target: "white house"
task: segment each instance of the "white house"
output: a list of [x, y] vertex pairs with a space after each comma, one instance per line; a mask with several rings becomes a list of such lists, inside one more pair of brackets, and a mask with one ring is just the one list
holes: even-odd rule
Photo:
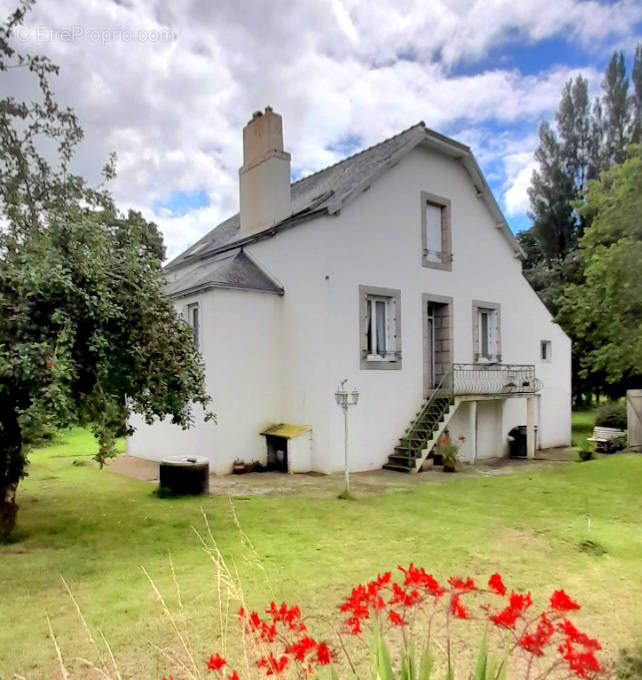
[[282, 119], [269, 108], [254, 115], [243, 131], [244, 154], [240, 177], [240, 213], [223, 222], [167, 266], [168, 292], [191, 325], [205, 361], [208, 386], [219, 422], [199, 422], [186, 432], [166, 422], [148, 426], [135, 418], [136, 433], [128, 441], [128, 454], [153, 459], [182, 454], [207, 456], [216, 474], [230, 473], [234, 459], [283, 462], [290, 471], [336, 472], [343, 467], [343, 417], [333, 395], [341, 378], [360, 389], [360, 403], [350, 411], [351, 468], [356, 471], [382, 467], [417, 470], [446, 426], [452, 437], [465, 436], [460, 456], [471, 461], [506, 454], [508, 432], [517, 425], [528, 425], [528, 451], [570, 443], [571, 345], [521, 273], [521, 252], [468, 146], [430, 131], [423, 123], [290, 185], [290, 155], [283, 150]]

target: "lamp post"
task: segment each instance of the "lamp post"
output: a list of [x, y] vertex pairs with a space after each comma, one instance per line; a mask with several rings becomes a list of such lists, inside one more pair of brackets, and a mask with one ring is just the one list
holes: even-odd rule
[[340, 383], [335, 393], [336, 404], [342, 408], [344, 415], [344, 461], [345, 489], [340, 497], [350, 498], [349, 487], [349, 475], [348, 452], [349, 445], [348, 438], [348, 410], [349, 406], [357, 405], [359, 398], [359, 392], [355, 387], [350, 394], [344, 386], [348, 379], [344, 379]]

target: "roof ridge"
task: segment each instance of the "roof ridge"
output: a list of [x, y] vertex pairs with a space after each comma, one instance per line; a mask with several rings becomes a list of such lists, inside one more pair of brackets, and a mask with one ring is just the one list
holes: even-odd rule
[[414, 128], [421, 126], [426, 131], [426, 126], [424, 121], [420, 121], [414, 124], [390, 137], [363, 149], [349, 156], [345, 157], [331, 165], [327, 166], [316, 171], [291, 183], [291, 186], [294, 186], [317, 175], [355, 158], [360, 155], [370, 151], [387, 143], [405, 134]]

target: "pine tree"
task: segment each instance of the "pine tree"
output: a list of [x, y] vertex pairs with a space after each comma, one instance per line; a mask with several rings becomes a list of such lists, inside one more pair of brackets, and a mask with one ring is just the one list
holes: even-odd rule
[[606, 70], [602, 86], [604, 92], [603, 97], [603, 105], [605, 117], [606, 145], [606, 154], [609, 166], [613, 163], [620, 163], [626, 158], [626, 149], [629, 139], [628, 133], [629, 123], [630, 100], [628, 94], [629, 83], [626, 75], [625, 58], [623, 52], [615, 52], [612, 57]]
[[632, 89], [631, 98], [631, 129], [630, 136], [633, 143], [642, 143], [642, 43], [638, 43], [635, 51], [633, 64], [631, 72]]
[[584, 189], [589, 173], [591, 161], [590, 147], [591, 139], [591, 110], [588, 95], [588, 81], [579, 74], [575, 80], [569, 80], [564, 87], [559, 107], [556, 116], [557, 127], [562, 145], [562, 156], [567, 172], [573, 181], [576, 191], [580, 192]]
[[539, 169], [534, 171], [528, 193], [531, 206], [529, 216], [533, 221], [533, 232], [540, 245], [542, 253], [546, 259], [550, 259], [564, 256], [575, 242], [575, 229], [576, 225], [572, 205], [575, 194], [575, 190], [572, 179], [566, 169], [562, 147], [554, 131], [548, 123], [544, 121], [539, 130], [539, 144], [534, 157], [538, 161]]

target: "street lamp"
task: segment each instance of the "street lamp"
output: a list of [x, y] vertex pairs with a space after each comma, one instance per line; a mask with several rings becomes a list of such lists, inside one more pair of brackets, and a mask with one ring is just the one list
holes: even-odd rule
[[349, 393], [345, 387], [345, 383], [349, 380], [344, 378], [340, 383], [335, 393], [336, 404], [342, 408], [344, 415], [344, 460], [345, 490], [339, 497], [346, 498], [350, 498], [349, 485], [348, 443], [348, 410], [349, 406], [357, 405], [359, 398], [359, 393], [356, 387]]

